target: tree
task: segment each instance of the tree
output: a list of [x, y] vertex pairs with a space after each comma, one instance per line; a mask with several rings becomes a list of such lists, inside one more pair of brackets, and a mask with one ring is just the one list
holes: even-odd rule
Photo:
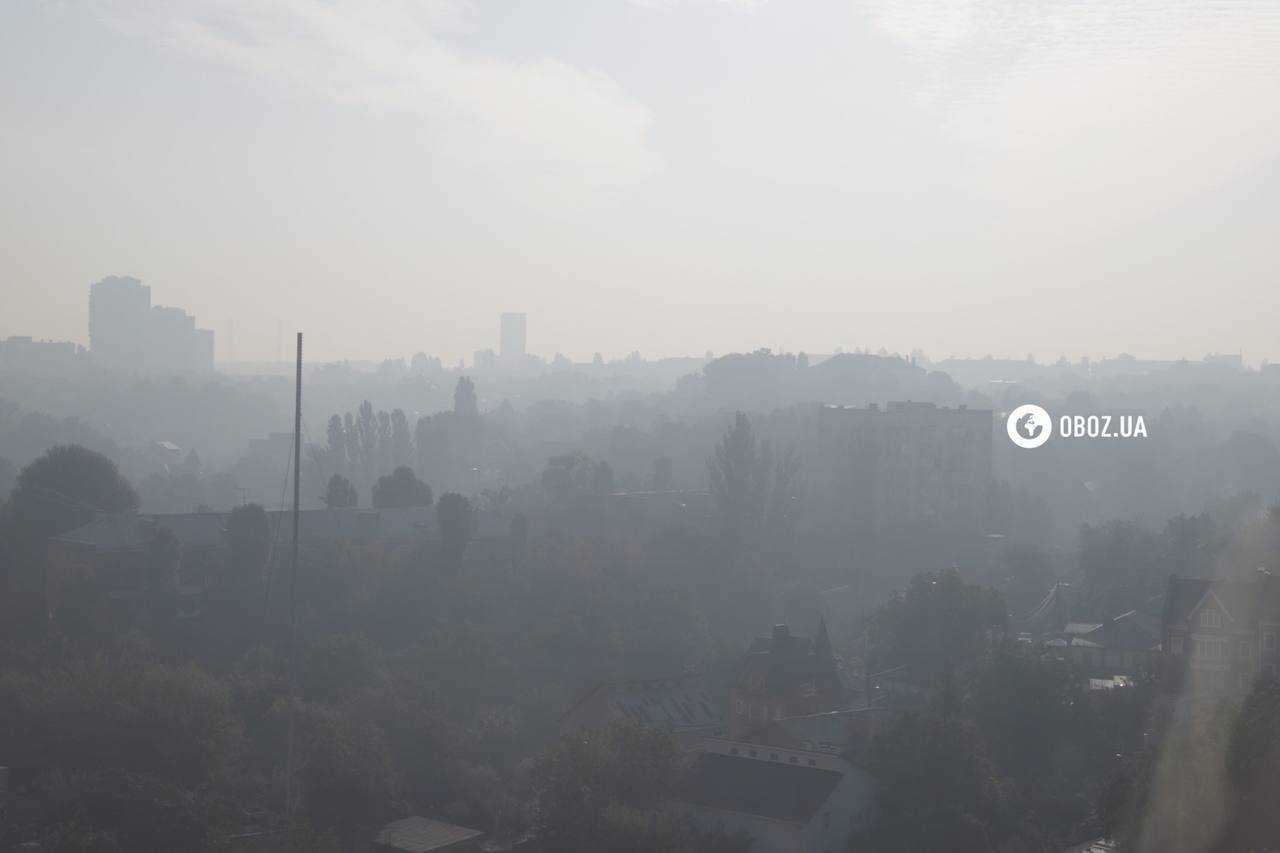
[[606, 494], [614, 488], [612, 470], [607, 462], [595, 459], [581, 451], [571, 451], [550, 458], [541, 476], [542, 487], [553, 499], [562, 504], [574, 504]]
[[393, 469], [392, 427], [391, 416], [383, 409], [377, 413], [377, 446], [376, 469], [377, 474]]
[[337, 414], [333, 414], [327, 424], [328, 456], [330, 467], [338, 473], [343, 473], [348, 471], [347, 448], [347, 439], [342, 418]]
[[346, 445], [346, 461], [345, 472], [347, 476], [360, 480], [364, 485], [368, 485], [369, 480], [361, 480], [363, 473], [361, 465], [361, 449], [359, 432], [353, 414], [349, 412], [343, 416], [343, 429]]
[[42, 540], [87, 523], [98, 513], [136, 512], [139, 502], [138, 493], [120, 474], [115, 464], [107, 457], [78, 445], [61, 445], [49, 449], [45, 454], [22, 470], [12, 495], [12, 507], [18, 528], [32, 539]]
[[865, 842], [866, 848], [891, 853], [944, 850], [959, 853], [992, 853], [996, 851], [1045, 851], [1059, 848], [1046, 846], [1038, 833], [1011, 809], [1007, 784], [983, 753], [980, 740], [960, 720], [932, 715], [906, 715], [880, 733], [872, 743], [867, 756], [867, 769], [876, 780], [881, 817]]
[[707, 850], [747, 850], [746, 839], [702, 839], [682, 816], [661, 806], [671, 796], [683, 767], [680, 750], [673, 736], [664, 730], [618, 721], [600, 729], [588, 730], [564, 737], [534, 761], [533, 781], [537, 797], [533, 812], [533, 845], [541, 853], [592, 853], [602, 850], [684, 853]]
[[1273, 678], [1266, 678], [1258, 682], [1243, 704], [1236, 719], [1227, 749], [1227, 772], [1235, 793], [1234, 814], [1230, 830], [1233, 849], [1249, 850], [1273, 848], [1280, 835], [1280, 815], [1274, 807], [1280, 795], [1280, 682]]
[[[235, 713], [230, 689], [194, 666], [171, 667], [137, 659], [96, 655], [48, 667], [37, 676], [0, 676], [0, 750], [22, 778], [46, 778], [41, 796], [49, 834], [60, 838], [52, 849], [72, 850], [74, 841], [118, 839], [118, 849], [148, 853], [196, 848], [211, 829], [222, 829], [216, 787], [233, 769], [232, 763], [242, 743], [240, 722]], [[77, 849], [112, 850], [95, 842]]]
[[370, 402], [366, 400], [359, 406], [356, 422], [358, 439], [359, 457], [363, 482], [367, 484], [373, 481], [376, 475], [376, 467], [378, 456], [378, 419]]
[[776, 457], [768, 440], [758, 444], [749, 420], [744, 413], [738, 412], [708, 461], [709, 480], [722, 535], [730, 546], [740, 548], [763, 540], [781, 551], [789, 534], [799, 485], [799, 458], [792, 448]]
[[1004, 624], [1007, 614], [1003, 600], [997, 591], [966, 582], [954, 569], [940, 573], [923, 573], [915, 576], [905, 594], [896, 594], [873, 614], [867, 627], [868, 663], [875, 671], [900, 666], [908, 666], [914, 678], [927, 685], [947, 688], [955, 669], [962, 664], [979, 658], [987, 651], [990, 631]]
[[4, 575], [0, 580], [0, 602], [3, 630], [15, 636], [31, 637], [43, 628], [44, 614], [60, 603], [46, 600], [47, 589], [45, 579], [46, 540], [87, 523], [97, 514], [137, 511], [139, 500], [137, 492], [120, 474], [115, 464], [107, 457], [78, 445], [59, 445], [51, 448], [22, 471], [0, 518], [0, 567]]
[[0, 501], [6, 500], [16, 483], [17, 473], [16, 467], [8, 458], [0, 457]]
[[333, 474], [327, 485], [326, 492], [322, 499], [329, 509], [358, 507], [358, 494], [355, 488], [347, 478], [339, 474]]
[[396, 467], [407, 466], [413, 461], [412, 435], [406, 413], [401, 409], [397, 408], [390, 415], [391, 431], [391, 464]]
[[470, 418], [478, 417], [479, 413], [477, 397], [474, 384], [469, 377], [464, 376], [459, 378], [454, 395], [454, 412], [460, 416]]
[[429, 486], [417, 478], [412, 469], [406, 466], [399, 466], [392, 474], [380, 477], [372, 489], [372, 504], [376, 508], [421, 507], [431, 506], [432, 494]]
[[451, 492], [443, 494], [436, 508], [437, 520], [440, 531], [444, 559], [449, 570], [456, 571], [460, 566], [461, 560], [471, 536], [471, 510], [468, 500], [461, 494]]
[[397, 789], [397, 781], [383, 731], [370, 722], [337, 712], [325, 710], [317, 711], [306, 736], [300, 782], [304, 810], [312, 825], [321, 829], [333, 829], [342, 837], [345, 849], [350, 849], [360, 828], [377, 825], [384, 817]]
[[1082, 612], [1076, 617], [1104, 621], [1131, 609], [1145, 607], [1152, 596], [1162, 593], [1167, 582], [1167, 565], [1160, 557], [1160, 541], [1158, 535], [1134, 522], [1116, 519], [1099, 526], [1084, 525], [1080, 535], [1080, 567], [1084, 577], [1080, 592]]

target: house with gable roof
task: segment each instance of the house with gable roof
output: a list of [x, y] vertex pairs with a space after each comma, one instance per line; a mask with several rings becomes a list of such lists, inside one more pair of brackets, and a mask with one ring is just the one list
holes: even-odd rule
[[767, 721], [837, 710], [846, 696], [824, 620], [820, 621], [814, 638], [793, 635], [786, 624], [775, 625], [771, 636], [756, 638], [749, 647], [730, 692], [729, 735], [737, 738]]
[[1280, 676], [1280, 579], [1264, 573], [1250, 580], [1222, 580], [1170, 577], [1162, 623], [1164, 658], [1161, 677], [1167, 689], [1197, 699], [1215, 700], [1223, 696], [1240, 697], [1247, 694], [1258, 676]]
[[589, 690], [561, 719], [561, 733], [568, 734], [583, 728], [600, 728], [615, 720], [627, 720], [641, 726], [663, 728], [671, 732], [686, 747], [694, 747], [702, 737], [724, 734], [725, 722], [716, 702], [708, 691], [702, 675], [697, 673], [682, 673], [674, 676], [601, 683]]

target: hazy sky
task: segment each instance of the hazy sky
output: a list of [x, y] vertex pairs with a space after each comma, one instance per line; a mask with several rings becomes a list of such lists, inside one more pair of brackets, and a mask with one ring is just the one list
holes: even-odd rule
[[1242, 350], [1251, 362], [1280, 355], [1280, 2], [1085, 0], [1067, 3], [790, 0], [326, 0], [5, 0], [0, 6], [0, 333], [86, 341], [88, 284], [107, 274], [137, 275], [159, 303], [183, 306], [218, 333], [218, 358], [226, 358], [231, 319], [236, 359], [273, 359], [280, 330], [304, 329], [314, 358], [379, 358], [428, 351], [452, 361], [497, 343], [499, 311], [527, 310], [531, 350], [548, 355], [699, 354], [768, 346], [819, 352], [864, 346], [945, 354], [1198, 356], [1207, 350]]

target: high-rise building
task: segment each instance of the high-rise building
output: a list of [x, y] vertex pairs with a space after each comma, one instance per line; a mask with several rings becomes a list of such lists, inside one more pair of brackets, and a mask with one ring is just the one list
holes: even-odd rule
[[839, 549], [847, 555], [859, 595], [879, 595], [899, 586], [922, 567], [966, 565], [977, 559], [984, 541], [987, 502], [992, 473], [993, 416], [990, 410], [942, 407], [923, 402], [892, 402], [885, 408], [874, 405], [865, 408], [825, 406], [818, 411], [814, 488], [823, 496], [819, 504]]
[[526, 314], [509, 312], [501, 315], [499, 360], [504, 368], [515, 368], [520, 366], [526, 353]]
[[151, 305], [151, 290], [135, 278], [124, 276], [109, 276], [91, 286], [89, 319], [90, 353], [98, 363], [112, 368], [143, 372], [199, 372], [213, 370], [214, 336], [212, 330], [197, 329], [195, 318], [178, 308]]
[[878, 526], [897, 521], [911, 526], [923, 521], [962, 521], [976, 528], [982, 523], [992, 467], [992, 411], [941, 407], [926, 402], [890, 402], [886, 408], [825, 406], [819, 412], [818, 433], [822, 467], [839, 488], [861, 490], [870, 501], [871, 520]]

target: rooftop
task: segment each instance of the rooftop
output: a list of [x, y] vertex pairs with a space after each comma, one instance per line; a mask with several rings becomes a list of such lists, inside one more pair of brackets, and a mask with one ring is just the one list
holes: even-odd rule
[[482, 838], [485, 834], [481, 831], [450, 824], [420, 816], [414, 816], [386, 824], [378, 834], [374, 842], [384, 847], [409, 853], [428, 853], [432, 851], [445, 849], [452, 845], [465, 841]]
[[819, 810], [843, 778], [843, 774], [835, 770], [707, 752], [700, 754], [677, 787], [677, 799], [691, 805], [797, 823], [808, 823]]
[[675, 730], [719, 727], [723, 721], [700, 675], [683, 673], [675, 676], [604, 683], [597, 685], [584, 696], [565, 717], [570, 718], [593, 710], [609, 717], [622, 717], [641, 725], [666, 725]]

